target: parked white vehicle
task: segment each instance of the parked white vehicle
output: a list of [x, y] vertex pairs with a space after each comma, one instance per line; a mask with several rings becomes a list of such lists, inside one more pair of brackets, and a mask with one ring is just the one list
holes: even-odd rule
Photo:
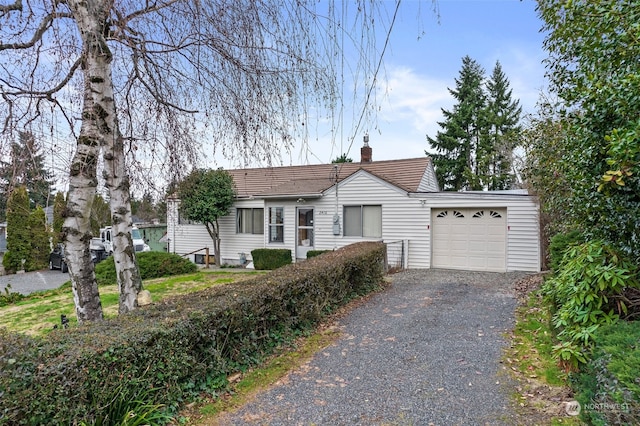
[[[146, 244], [138, 228], [134, 225], [131, 231], [132, 238], [134, 247], [136, 252], [142, 252], [151, 251], [150, 247]], [[111, 226], [100, 229], [100, 236], [106, 252], [109, 256], [113, 253], [113, 248], [112, 227]]]

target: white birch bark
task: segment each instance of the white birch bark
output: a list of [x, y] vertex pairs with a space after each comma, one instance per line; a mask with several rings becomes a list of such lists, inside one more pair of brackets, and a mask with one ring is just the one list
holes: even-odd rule
[[113, 256], [116, 270], [117, 282], [120, 294], [119, 299], [119, 314], [126, 313], [138, 307], [137, 296], [142, 289], [142, 282], [136, 262], [135, 251], [131, 235], [132, 225], [129, 178], [126, 170], [123, 139], [117, 127], [116, 134], [109, 140], [109, 144], [104, 147], [104, 157], [106, 186], [109, 190], [112, 222]]
[[102, 34], [109, 6], [103, 2], [94, 2], [90, 4], [82, 1], [70, 0], [69, 4], [81, 35], [83, 46], [82, 66], [84, 77], [84, 91], [82, 124], [77, 143], [77, 149], [70, 168], [70, 186], [63, 230], [65, 238], [65, 254], [71, 280], [78, 322], [103, 320], [103, 313], [89, 248], [89, 243], [91, 238], [90, 219], [91, 209], [97, 186], [97, 165], [100, 148], [104, 143], [105, 136], [113, 127], [113, 114], [108, 111], [114, 109], [110, 70], [111, 54]]
[[[103, 317], [92, 263], [88, 246], [91, 235], [89, 227], [89, 216], [97, 185], [96, 170], [98, 151], [102, 146], [105, 162], [105, 176], [110, 195], [113, 231], [113, 253], [120, 295], [119, 312], [124, 313], [137, 308], [137, 295], [141, 288], [141, 282], [135, 259], [135, 252], [131, 237], [131, 218], [128, 177], [125, 168], [123, 141], [118, 125], [111, 70], [112, 54], [104, 38], [111, 2], [107, 1], [90, 2], [70, 0], [69, 4], [80, 32], [83, 43], [83, 67], [85, 83], [85, 103], [83, 111], [83, 122], [78, 143], [78, 154], [71, 171], [74, 190], [70, 191], [69, 207], [75, 207], [78, 213], [68, 218], [67, 239], [67, 244], [70, 254], [69, 263], [79, 320], [97, 320]], [[93, 304], [83, 303], [83, 297], [92, 300]], [[74, 168], [87, 173], [74, 173]], [[91, 155], [83, 155], [86, 150]]]

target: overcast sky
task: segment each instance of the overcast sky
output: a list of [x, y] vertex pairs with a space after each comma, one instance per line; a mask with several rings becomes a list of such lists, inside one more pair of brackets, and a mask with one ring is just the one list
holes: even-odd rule
[[[402, 3], [384, 62], [384, 74], [388, 85], [380, 86], [377, 93], [379, 106], [376, 124], [371, 123], [355, 135], [351, 134], [353, 111], [346, 111], [344, 115], [345, 130], [333, 145], [323, 128], [313, 135], [305, 152], [299, 146], [289, 155], [283, 156], [283, 165], [313, 163], [327, 163], [344, 152], [358, 162], [363, 133], [369, 132], [374, 161], [420, 157], [428, 147], [426, 135], [434, 136], [439, 129], [437, 122], [442, 120], [441, 108], [450, 109], [454, 102], [447, 88], [454, 88], [464, 55], [468, 55], [481, 64], [489, 77], [497, 60], [503, 69], [510, 81], [514, 98], [520, 99], [524, 112], [533, 112], [539, 93], [546, 85], [544, 74], [541, 23], [536, 13], [534, 0], [438, 0], [439, 22], [436, 15], [431, 12], [431, 2], [427, 0], [421, 2], [406, 0]], [[225, 159], [217, 157], [214, 162], [219, 166], [229, 167]], [[422, 8], [421, 19], [416, 19], [418, 7]]]

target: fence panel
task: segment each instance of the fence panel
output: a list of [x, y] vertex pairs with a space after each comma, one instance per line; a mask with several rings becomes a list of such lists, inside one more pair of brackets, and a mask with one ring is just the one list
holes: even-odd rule
[[405, 269], [406, 265], [404, 264], [405, 254], [405, 244], [403, 240], [384, 242], [387, 248], [386, 253], [386, 264], [387, 272], [392, 272], [401, 270]]

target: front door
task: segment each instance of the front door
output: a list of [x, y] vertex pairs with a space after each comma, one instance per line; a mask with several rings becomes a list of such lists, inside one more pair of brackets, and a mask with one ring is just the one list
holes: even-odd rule
[[297, 207], [297, 233], [296, 256], [297, 259], [306, 259], [307, 252], [314, 249], [314, 210], [310, 207]]

